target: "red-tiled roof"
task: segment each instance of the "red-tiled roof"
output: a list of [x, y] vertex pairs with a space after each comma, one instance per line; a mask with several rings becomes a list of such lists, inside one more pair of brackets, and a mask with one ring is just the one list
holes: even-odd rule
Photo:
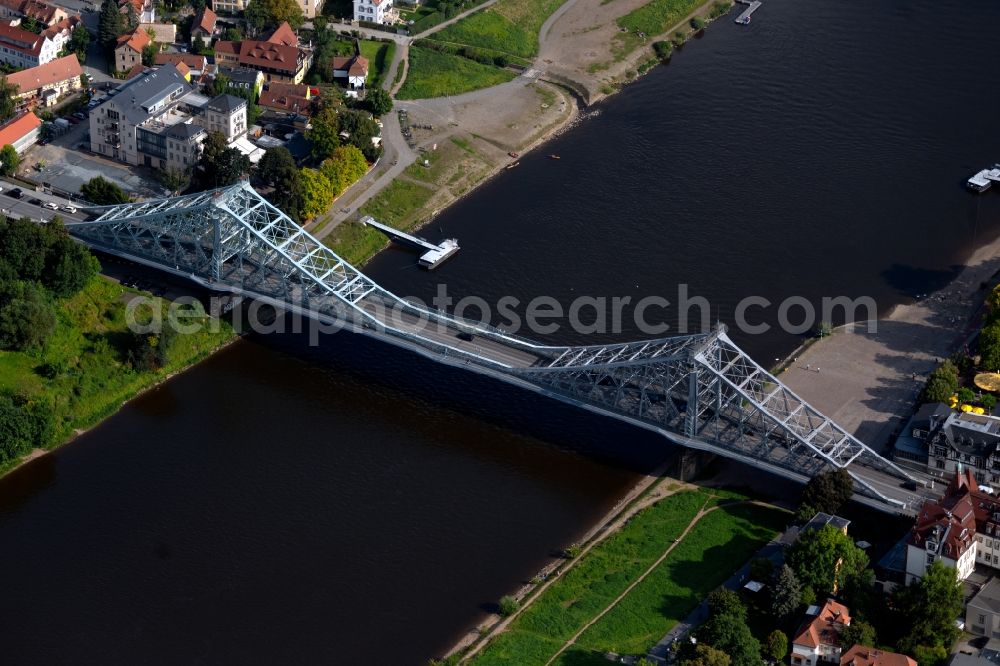
[[144, 30], [138, 29], [134, 33], [120, 36], [117, 41], [116, 48], [126, 45], [137, 53], [141, 53], [143, 48], [151, 42], [149, 37]]
[[949, 558], [957, 559], [973, 546], [975, 534], [980, 532], [992, 535], [1000, 534], [1000, 530], [995, 519], [1000, 510], [1000, 503], [997, 498], [978, 490], [978, 484], [972, 470], [968, 468], [965, 473], [956, 473], [940, 500], [924, 502], [906, 543], [923, 548], [928, 540], [937, 540], [941, 545], [939, 553]]
[[195, 18], [193, 25], [195, 29], [199, 28], [210, 36], [213, 33], [216, 27], [217, 17], [216, 13], [206, 6], [202, 10]]
[[129, 80], [143, 73], [149, 69], [141, 63], [137, 63], [128, 71], [125, 77], [126, 80]]
[[51, 85], [74, 78], [79, 78], [82, 73], [82, 69], [75, 54], [71, 54], [38, 66], [7, 75], [7, 82], [18, 86], [19, 93], [25, 93], [39, 89], [47, 85]]
[[261, 93], [259, 100], [260, 106], [274, 110], [280, 110], [301, 113], [309, 110], [311, 103], [309, 99], [303, 96], [289, 95], [268, 90]]
[[32, 113], [25, 113], [4, 125], [0, 129], [0, 146], [11, 145], [42, 124], [41, 120]]
[[59, 8], [37, 0], [26, 0], [20, 4], [18, 11], [22, 14], [48, 25], [54, 22], [59, 11]]
[[287, 46], [293, 46], [297, 47], [299, 43], [296, 34], [287, 21], [281, 23], [270, 36], [267, 40], [268, 43], [281, 44]]
[[839, 631], [845, 626], [850, 625], [851, 619], [847, 607], [832, 600], [827, 600], [818, 615], [804, 625], [793, 642], [796, 645], [802, 646], [813, 649], [821, 645], [839, 646]]
[[41, 48], [46, 38], [40, 35], [35, 34], [15, 26], [0, 22], [0, 42], [3, 46], [16, 51], [32, 55], [36, 57], [40, 54]]
[[272, 82], [268, 84], [268, 91], [276, 95], [297, 96], [306, 98], [310, 97], [310, 87], [305, 84], [297, 84], [277, 82]]
[[293, 73], [298, 70], [298, 63], [299, 51], [296, 47], [252, 40], [243, 40], [240, 45], [239, 61], [241, 65], [262, 66]]
[[859, 645], [855, 645], [841, 656], [840, 666], [919, 666], [915, 660], [905, 655], [876, 649]]
[[367, 76], [369, 63], [367, 59], [359, 55], [348, 57], [339, 57], [335, 56], [331, 60], [333, 70], [346, 70], [349, 76]]
[[41, 34], [46, 37], [52, 39], [64, 31], [72, 31], [81, 21], [80, 16], [69, 16], [50, 26], [42, 31]]
[[237, 41], [228, 41], [220, 40], [215, 43], [213, 48], [216, 53], [223, 53], [233, 55], [239, 55], [241, 42]]
[[154, 62], [155, 65], [173, 64], [183, 63], [193, 70], [204, 70], [207, 64], [207, 56], [190, 53], [157, 53]]

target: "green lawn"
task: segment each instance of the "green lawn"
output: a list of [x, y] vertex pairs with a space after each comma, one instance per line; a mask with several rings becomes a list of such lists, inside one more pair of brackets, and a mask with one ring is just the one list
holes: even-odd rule
[[410, 50], [410, 58], [408, 74], [397, 96], [400, 99], [419, 99], [459, 94], [500, 84], [515, 78], [512, 72], [478, 63], [468, 59], [413, 46]]
[[[619, 18], [616, 24], [629, 31], [615, 36], [612, 50], [617, 58], [624, 57], [642, 43], [650, 43], [651, 39], [668, 31], [680, 23], [693, 11], [704, 4], [704, 0], [651, 0], [649, 3]], [[645, 33], [646, 41], [639, 37], [638, 33]]]
[[233, 337], [234, 333], [226, 322], [217, 322], [219, 331], [204, 330], [188, 335], [178, 335], [167, 368], [156, 372], [137, 372], [127, 365], [123, 349], [126, 331], [124, 295], [130, 291], [105, 278], [97, 277], [79, 293], [59, 305], [57, 327], [42, 350], [30, 352], [0, 352], [0, 388], [51, 400], [56, 418], [55, 444], [65, 441], [75, 429], [89, 427], [115, 412], [122, 403], [168, 374], [188, 366]]
[[[786, 524], [787, 514], [776, 509], [751, 505], [722, 507], [706, 515], [658, 567], [614, 608], [580, 636], [579, 642], [556, 661], [564, 666], [582, 666], [602, 663], [605, 650], [631, 655], [644, 652], [693, 609], [709, 591], [723, 582]], [[614, 600], [663, 553], [703, 506], [711, 506], [720, 500], [710, 498], [709, 490], [687, 491], [666, 498], [635, 516], [624, 529], [597, 546], [512, 622], [510, 628], [489, 644], [473, 662], [478, 666], [514, 663], [525, 666], [545, 663], [575, 633]], [[736, 493], [723, 493], [730, 498]]]
[[361, 40], [360, 45], [361, 55], [367, 59], [370, 65], [366, 83], [367, 88], [380, 87], [394, 56], [396, 46], [394, 42], [387, 43], [368, 40]]
[[431, 36], [433, 39], [488, 49], [524, 58], [530, 58], [538, 54], [538, 35], [543, 23], [566, 0], [499, 0], [496, 4], [482, 11], [469, 16]]

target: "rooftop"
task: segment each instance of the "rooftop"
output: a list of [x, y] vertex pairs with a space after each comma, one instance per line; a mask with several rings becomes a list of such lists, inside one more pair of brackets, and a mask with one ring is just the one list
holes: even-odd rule
[[221, 113], [231, 113], [247, 105], [247, 101], [242, 98], [227, 94], [222, 94], [211, 99], [207, 105], [208, 109]]
[[794, 640], [794, 644], [811, 648], [815, 648], [821, 645], [839, 646], [839, 632], [845, 626], [851, 625], [851, 618], [847, 607], [832, 600], [827, 600], [817, 615], [806, 621], [800, 630], [798, 635]]
[[33, 130], [41, 126], [41, 120], [32, 113], [28, 112], [18, 116], [0, 127], [0, 146], [13, 144]]
[[841, 531], [847, 531], [851, 521], [838, 516], [819, 512], [802, 528], [801, 532], [819, 529], [824, 526], [829, 525]]
[[841, 666], [917, 666], [917, 662], [908, 656], [900, 654], [858, 645], [855, 645], [842, 655], [840, 662]]
[[82, 69], [75, 54], [71, 54], [42, 65], [6, 75], [8, 83], [18, 86], [19, 92], [23, 93], [38, 89], [47, 85], [52, 85], [70, 79], [77, 78], [82, 74]]
[[148, 117], [164, 108], [171, 102], [180, 100], [192, 92], [193, 88], [184, 78], [174, 65], [168, 64], [153, 70], [147, 71], [128, 81], [118, 89], [118, 93], [101, 104], [114, 104], [130, 123], [137, 125], [145, 121]]

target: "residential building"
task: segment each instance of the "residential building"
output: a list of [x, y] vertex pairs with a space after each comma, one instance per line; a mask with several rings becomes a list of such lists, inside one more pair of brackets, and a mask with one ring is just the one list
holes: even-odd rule
[[843, 628], [851, 623], [850, 613], [847, 607], [830, 599], [821, 608], [811, 607], [812, 614], [807, 610], [807, 616], [792, 645], [791, 666], [816, 666], [821, 663], [831, 662], [835, 663], [839, 662], [842, 650], [839, 636]]
[[68, 49], [72, 36], [73, 32], [76, 28], [82, 22], [79, 16], [70, 16], [55, 23], [42, 31], [41, 35], [49, 39], [53, 42], [56, 53], [61, 52], [64, 48]]
[[138, 19], [139, 23], [155, 23], [155, 10], [152, 0], [119, 0], [119, 10], [124, 14], [129, 14], [129, 5], [131, 5]]
[[224, 14], [233, 14], [242, 13], [246, 8], [249, 3], [244, 0], [214, 0], [212, 4], [215, 11]]
[[260, 96], [258, 104], [263, 108], [279, 112], [300, 113], [311, 116], [311, 88], [304, 84], [290, 84], [272, 83]]
[[0, 127], [0, 146], [12, 145], [19, 154], [23, 152], [37, 141], [42, 121], [33, 113], [25, 111]]
[[929, 473], [950, 476], [960, 469], [972, 469], [979, 484], [1000, 486], [1000, 454], [997, 449], [1000, 444], [1000, 417], [949, 410], [946, 419], [935, 421], [927, 434], [928, 455], [927, 468]]
[[39, 103], [43, 106], [52, 106], [63, 95], [82, 88], [81, 76], [82, 69], [75, 54], [71, 54], [42, 65], [10, 74], [6, 77], [9, 84], [16, 85], [18, 89], [17, 99], [27, 106], [33, 106]]
[[395, 12], [393, 12], [393, 0], [353, 0], [354, 14], [354, 20], [383, 24], [395, 22], [396, 18]]
[[218, 73], [229, 78], [228, 88], [236, 90], [245, 93], [250, 90], [254, 90], [254, 100], [259, 97], [264, 84], [265, 78], [262, 72], [254, 69], [238, 67], [234, 69], [219, 68]]
[[224, 67], [245, 67], [260, 71], [264, 76], [265, 81], [301, 83], [312, 62], [312, 55], [310, 51], [291, 46], [264, 41], [248, 40], [233, 42], [219, 40], [215, 45], [215, 53], [216, 63]]
[[117, 93], [92, 110], [90, 115], [91, 151], [119, 161], [161, 169], [172, 168], [184, 169], [194, 167], [198, 160], [203, 142], [209, 131], [221, 131], [226, 137], [228, 142], [242, 150], [243, 146], [237, 144], [245, 136], [247, 124], [247, 104], [245, 100], [228, 95], [221, 95], [210, 100], [196, 93], [196, 89], [186, 81], [182, 69], [187, 70], [184, 61], [176, 64], [168, 63], [139, 75], [119, 88]]
[[193, 77], [199, 77], [205, 72], [208, 67], [208, 61], [206, 56], [192, 53], [161, 52], [155, 55], [154, 64], [158, 66], [169, 64], [177, 65], [184, 64]]
[[152, 42], [147, 33], [142, 30], [136, 30], [134, 33], [123, 35], [118, 38], [116, 46], [114, 50], [115, 60], [115, 71], [120, 72], [125, 72], [130, 70], [138, 64], [142, 65], [142, 53], [144, 48]]
[[296, 47], [299, 47], [299, 41], [295, 32], [287, 21], [280, 24], [271, 34], [267, 40], [270, 43]]
[[1000, 499], [980, 487], [973, 470], [969, 469], [962, 472], [956, 472], [940, 500], [924, 502], [906, 542], [906, 584], [921, 577], [929, 564], [938, 559], [946, 566], [956, 568], [958, 579], [963, 580], [971, 574], [977, 563], [1000, 569]]
[[29, 68], [48, 63], [57, 57], [58, 51], [53, 41], [44, 35], [37, 35], [9, 23], [0, 22], [0, 62], [22, 68]]
[[207, 130], [221, 132], [230, 143], [247, 132], [247, 100], [227, 94], [222, 94], [212, 99], [204, 108], [201, 123]]
[[928, 463], [928, 441], [952, 412], [951, 408], [941, 403], [928, 403], [921, 406], [902, 429], [895, 441], [893, 455], [894, 460], [907, 466], [913, 467], [922, 472], [926, 472]]
[[993, 577], [976, 593], [966, 606], [965, 623], [965, 629], [971, 633], [991, 639], [1000, 639], [1000, 581]]
[[16, 19], [29, 17], [47, 26], [51, 26], [67, 18], [69, 14], [62, 8], [37, 0], [0, 0], [0, 18], [11, 19]]
[[349, 57], [332, 57], [331, 62], [334, 80], [340, 82], [348, 90], [348, 94], [364, 89], [368, 73], [369, 63], [367, 59], [360, 55]]
[[217, 15], [213, 10], [206, 6], [194, 17], [190, 33], [190, 41], [193, 43], [199, 35], [206, 44], [211, 44], [214, 37], [217, 25]]
[[177, 26], [172, 23], [140, 23], [138, 27], [139, 29], [147, 32], [152, 31], [154, 34], [153, 40], [159, 44], [174, 44], [177, 40]]
[[913, 658], [900, 654], [859, 645], [855, 645], [842, 655], [839, 666], [919, 666]]

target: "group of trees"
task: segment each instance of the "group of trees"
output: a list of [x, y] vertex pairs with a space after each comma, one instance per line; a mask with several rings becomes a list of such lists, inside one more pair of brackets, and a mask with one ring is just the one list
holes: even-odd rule
[[52, 440], [54, 422], [51, 406], [42, 401], [6, 392], [0, 392], [0, 464], [29, 453], [32, 448], [45, 446]]
[[[719, 588], [711, 593], [708, 598], [709, 618], [694, 632], [698, 643], [686, 645], [680, 656], [682, 666], [763, 666], [761, 643], [753, 636], [747, 622], [747, 609], [735, 592], [724, 588]], [[781, 647], [781, 653], [777, 658], [783, 658], [787, 648], [787, 638], [782, 634], [784, 645], [779, 645], [780, 639], [775, 638], [775, 649]]]
[[100, 176], [96, 176], [80, 187], [80, 193], [86, 200], [94, 204], [101, 205], [111, 205], [123, 203], [127, 203], [129, 199], [128, 195], [116, 184]]
[[849, 473], [844, 468], [819, 474], [810, 479], [803, 491], [797, 516], [800, 522], [806, 522], [819, 512], [834, 515], [849, 501], [853, 493], [853, 481]]
[[299, 4], [294, 0], [254, 0], [246, 9], [243, 15], [250, 27], [258, 32], [266, 29], [273, 28], [287, 21], [293, 29], [297, 29], [304, 23], [305, 18]]
[[312, 119], [311, 128], [305, 136], [311, 145], [312, 156], [317, 162], [329, 158], [342, 143], [341, 133], [348, 135], [343, 142], [359, 149], [369, 162], [374, 162], [381, 153], [381, 148], [373, 143], [372, 139], [380, 135], [380, 128], [368, 112], [355, 109], [337, 109], [327, 106], [319, 111]]
[[198, 177], [201, 189], [210, 189], [232, 185], [238, 182], [251, 173], [252, 165], [248, 157], [236, 148], [229, 147], [225, 135], [217, 131], [210, 131], [203, 144], [201, 156], [199, 162]]
[[310, 168], [298, 169], [292, 155], [283, 147], [268, 150], [258, 165], [255, 174], [256, 184], [273, 189], [270, 200], [292, 218], [298, 220], [312, 218], [328, 209], [335, 197], [366, 173], [368, 165], [364, 155], [355, 146], [341, 146], [334, 149], [333, 153], [321, 163], [318, 169]]
[[127, 14], [123, 15], [115, 0], [103, 0], [99, 14], [98, 33], [98, 39], [100, 44], [104, 49], [109, 51], [113, 49], [119, 36], [135, 30], [139, 24], [139, 18], [131, 3], [127, 3]]

